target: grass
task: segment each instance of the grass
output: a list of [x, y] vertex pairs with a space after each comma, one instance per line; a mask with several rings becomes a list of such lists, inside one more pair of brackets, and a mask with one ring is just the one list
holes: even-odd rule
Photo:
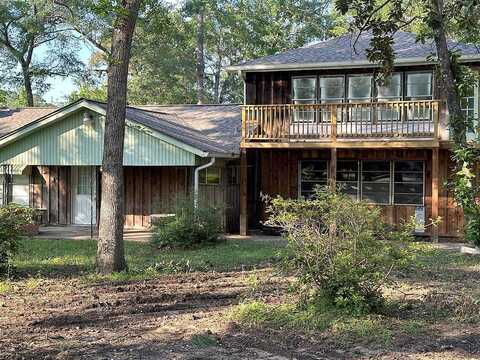
[[[134, 242], [125, 242], [125, 251], [129, 272], [115, 274], [110, 277], [111, 280], [120, 280], [150, 278], [159, 273], [171, 273], [197, 271], [224, 271], [257, 266], [275, 260], [278, 252], [282, 250], [282, 246], [275, 242], [266, 242], [242, 240], [233, 240], [216, 245], [198, 249], [182, 250], [158, 250], [152, 247], [148, 243]], [[13, 264], [18, 277], [57, 277], [82, 276], [88, 279], [95, 280], [99, 278], [95, 275], [94, 263], [97, 243], [93, 240], [48, 240], [24, 239], [20, 245], [20, 251], [14, 259]]]
[[412, 246], [415, 255], [411, 266], [400, 269], [395, 274], [397, 285], [385, 292], [386, 306], [382, 313], [353, 316], [334, 308], [329, 304], [320, 302], [313, 304], [302, 305], [293, 297], [286, 297], [271, 303], [267, 300], [260, 300], [254, 295], [232, 309], [230, 315], [232, 320], [247, 328], [284, 330], [309, 334], [321, 334], [324, 338], [335, 339], [336, 344], [369, 345], [380, 348], [389, 348], [397, 338], [425, 336], [434, 333], [435, 326], [441, 325], [447, 328], [454, 327], [462, 328], [467, 324], [480, 324], [480, 292], [479, 287], [480, 259], [451, 251], [441, 250], [430, 244], [415, 242]]

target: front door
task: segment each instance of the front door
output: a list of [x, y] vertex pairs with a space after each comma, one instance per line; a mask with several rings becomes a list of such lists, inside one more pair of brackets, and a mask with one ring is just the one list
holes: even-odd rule
[[73, 216], [72, 219], [73, 224], [83, 225], [96, 224], [96, 171], [95, 167], [87, 166], [80, 166], [78, 167], [72, 167], [72, 212]]

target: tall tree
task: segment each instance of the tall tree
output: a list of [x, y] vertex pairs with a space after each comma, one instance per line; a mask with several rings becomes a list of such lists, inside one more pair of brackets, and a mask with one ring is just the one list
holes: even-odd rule
[[108, 71], [107, 92], [107, 107], [104, 140], [104, 150], [102, 166], [102, 186], [99, 233], [97, 256], [97, 268], [100, 273], [108, 273], [124, 270], [126, 266], [123, 242], [124, 212], [123, 155], [127, 95], [127, 83], [131, 44], [141, 0], [122, 0], [115, 10], [116, 14], [114, 19]]
[[34, 107], [34, 90], [41, 92], [48, 88], [47, 79], [53, 76], [68, 76], [81, 71], [83, 67], [77, 56], [78, 47], [73, 40], [71, 30], [66, 28], [57, 13], [53, 4], [49, 1], [29, 0], [8, 0], [0, 2], [0, 68], [3, 75], [0, 79], [0, 83], [16, 89], [20, 83], [23, 87], [26, 95], [26, 105]]

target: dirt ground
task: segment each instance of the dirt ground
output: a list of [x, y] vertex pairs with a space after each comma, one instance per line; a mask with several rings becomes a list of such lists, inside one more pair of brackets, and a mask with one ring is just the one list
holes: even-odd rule
[[375, 350], [360, 346], [341, 348], [331, 339], [318, 336], [308, 336], [281, 330], [273, 331], [248, 330], [229, 320], [228, 314], [232, 305], [239, 303], [251, 290], [250, 281], [252, 274], [267, 279], [262, 283], [263, 298], [273, 302], [287, 286], [283, 280], [274, 276], [271, 269], [249, 271], [218, 273], [196, 273], [184, 275], [166, 275], [157, 279], [124, 283], [97, 283], [91, 284], [75, 279], [51, 279], [17, 285], [5, 294], [0, 296], [0, 359], [257, 359], [271, 360], [292, 359], [349, 359], [353, 358], [398, 359], [437, 359], [480, 358], [480, 329], [470, 324], [456, 328], [439, 328], [431, 333], [395, 339], [395, 345], [389, 351]]

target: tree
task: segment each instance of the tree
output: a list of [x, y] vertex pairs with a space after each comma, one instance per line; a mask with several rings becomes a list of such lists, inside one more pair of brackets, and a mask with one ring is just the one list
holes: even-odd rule
[[[24, 87], [26, 98], [26, 105], [34, 107], [34, 89], [42, 93], [48, 86], [46, 80], [53, 76], [67, 76], [78, 73], [82, 70], [82, 63], [77, 59], [78, 45], [74, 44], [71, 32], [64, 25], [50, 1], [38, 1], [8, 0], [0, 3], [0, 68], [3, 75], [0, 83], [16, 88], [20, 84]], [[40, 52], [44, 52], [44, 56], [37, 56]]]
[[122, 0], [117, 8], [115, 6], [115, 16], [108, 69], [107, 94], [107, 107], [104, 140], [104, 150], [102, 166], [102, 186], [99, 233], [97, 256], [97, 270], [102, 273], [109, 273], [124, 270], [126, 266], [123, 242], [124, 212], [123, 156], [125, 123], [127, 93], [127, 83], [131, 44], [141, 0]]

